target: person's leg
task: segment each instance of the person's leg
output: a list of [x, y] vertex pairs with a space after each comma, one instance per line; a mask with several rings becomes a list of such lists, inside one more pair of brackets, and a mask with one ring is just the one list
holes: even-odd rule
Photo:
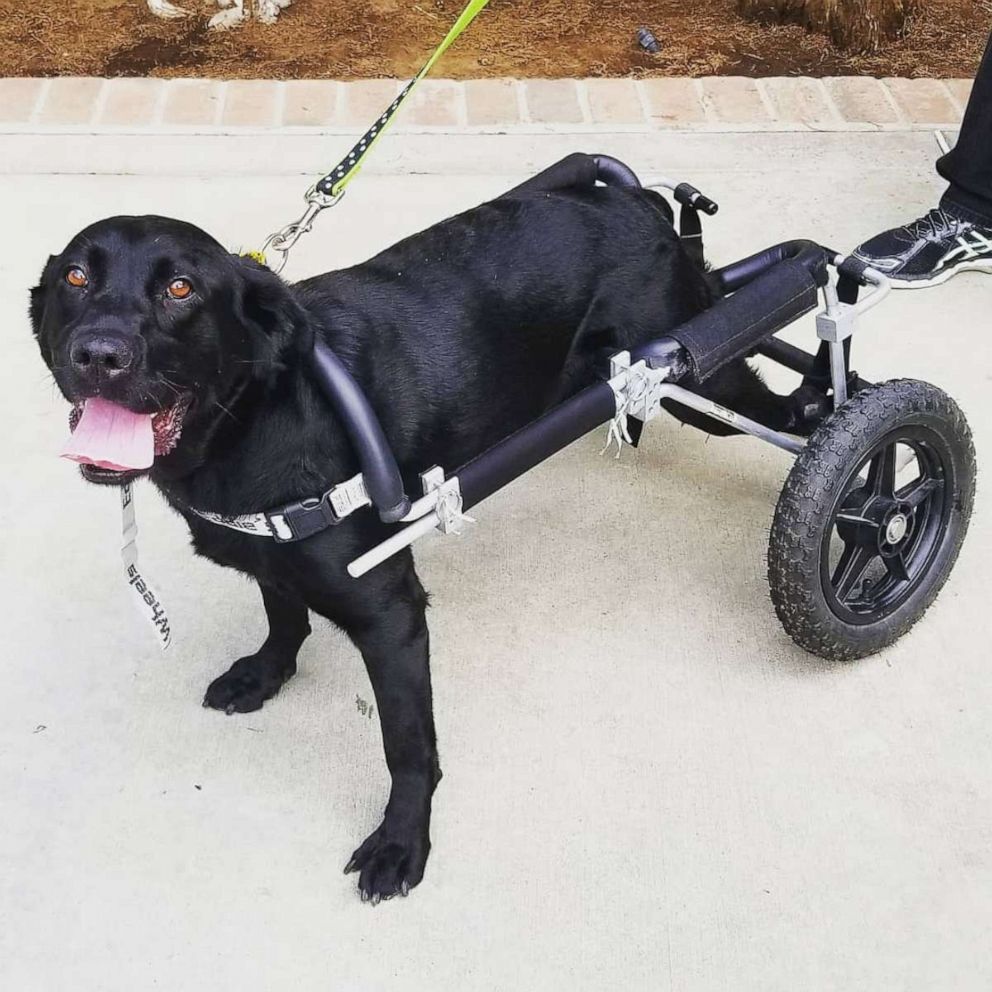
[[949, 182], [949, 188], [942, 198], [941, 205], [971, 215], [971, 219], [979, 223], [992, 224], [992, 36], [991, 34], [977, 74], [956, 145], [952, 150], [937, 161], [937, 172]]
[[857, 247], [853, 255], [889, 276], [895, 288], [920, 288], [941, 284], [958, 272], [967, 270], [992, 272], [992, 39], [991, 35], [970, 96], [957, 145], [937, 162], [937, 171], [949, 184], [937, 207], [921, 218], [903, 226], [882, 232]]

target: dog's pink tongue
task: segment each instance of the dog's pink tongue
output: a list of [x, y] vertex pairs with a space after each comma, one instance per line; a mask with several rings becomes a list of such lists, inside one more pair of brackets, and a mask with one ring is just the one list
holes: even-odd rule
[[150, 467], [154, 459], [154, 439], [151, 414], [135, 413], [121, 406], [96, 397], [85, 401], [78, 423], [60, 454], [64, 457], [79, 462], [115, 470], [142, 469]]

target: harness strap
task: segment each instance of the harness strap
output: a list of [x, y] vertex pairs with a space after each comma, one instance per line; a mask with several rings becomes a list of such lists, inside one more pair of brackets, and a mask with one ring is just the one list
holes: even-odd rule
[[353, 512], [372, 503], [360, 473], [344, 483], [334, 486], [318, 497], [307, 498], [266, 511], [237, 515], [227, 515], [189, 507], [190, 512], [207, 521], [248, 535], [271, 538], [278, 543], [290, 543], [302, 540], [340, 523]]
[[701, 270], [705, 269], [705, 252], [702, 231], [702, 225], [698, 210], [690, 204], [681, 205], [679, 220], [679, 235], [685, 250], [694, 264]]

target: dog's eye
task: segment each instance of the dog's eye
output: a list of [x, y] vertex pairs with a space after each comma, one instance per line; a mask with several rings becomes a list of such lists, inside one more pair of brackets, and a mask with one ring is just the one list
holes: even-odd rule
[[64, 276], [67, 283], [75, 288], [85, 288], [88, 284], [88, 277], [82, 268], [75, 266], [69, 269]]
[[178, 300], [182, 300], [188, 298], [191, 294], [193, 290], [192, 284], [186, 278], [178, 278], [171, 281], [167, 288], [168, 295], [172, 298]]

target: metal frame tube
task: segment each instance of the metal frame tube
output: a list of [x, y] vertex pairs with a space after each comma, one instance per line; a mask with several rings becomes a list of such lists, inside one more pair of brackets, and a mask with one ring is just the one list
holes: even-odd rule
[[347, 567], [348, 574], [355, 578], [360, 577], [398, 552], [411, 545], [418, 539], [436, 529], [440, 523], [440, 517], [436, 508], [355, 559]]
[[676, 385], [666, 383], [659, 387], [662, 397], [671, 399], [679, 403], [722, 423], [729, 424], [740, 431], [794, 454], [801, 452], [805, 446], [805, 441], [774, 430], [705, 398]]

